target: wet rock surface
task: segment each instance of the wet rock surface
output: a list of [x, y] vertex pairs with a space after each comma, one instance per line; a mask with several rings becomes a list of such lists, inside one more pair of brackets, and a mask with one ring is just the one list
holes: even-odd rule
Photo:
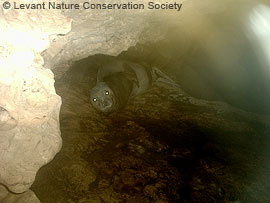
[[63, 143], [62, 149], [53, 161], [39, 171], [32, 189], [43, 203], [62, 202], [222, 202], [265, 202], [269, 201], [269, 182], [270, 178], [269, 151], [270, 117], [245, 112], [220, 102], [211, 102], [195, 99], [187, 95], [179, 88], [166, 85], [161, 83], [155, 85], [147, 92], [131, 101], [125, 109], [109, 114], [104, 114], [96, 111], [88, 101], [89, 88], [95, 84], [95, 67], [78, 70], [70, 69], [65, 78], [57, 82], [56, 87], [57, 92], [63, 99], [60, 121]]

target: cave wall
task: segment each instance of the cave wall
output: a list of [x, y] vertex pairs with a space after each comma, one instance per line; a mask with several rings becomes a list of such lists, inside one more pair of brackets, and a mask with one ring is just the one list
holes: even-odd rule
[[32, 184], [35, 178], [36, 173], [39, 168], [50, 161], [61, 148], [62, 141], [60, 136], [59, 121], [59, 114], [61, 102], [61, 98], [56, 94], [54, 86], [54, 76], [52, 71], [43, 67], [44, 61], [40, 53], [49, 47], [53, 36], [60, 34], [65, 34], [71, 30], [71, 19], [62, 15], [59, 11], [54, 11], [12, 10], [4, 10], [1, 6], [0, 13], [0, 93], [1, 97], [0, 104], [0, 183], [8, 187], [9, 190], [18, 193], [26, 191]]
[[[166, 30], [160, 23], [166, 17], [173, 15], [180, 15], [181, 12], [159, 11], [145, 9], [141, 10], [126, 10], [122, 9], [116, 10], [81, 9], [80, 11], [72, 9], [62, 11], [64, 15], [69, 17], [73, 20], [72, 25], [72, 30], [66, 35], [58, 36], [48, 49], [42, 54], [45, 60], [45, 67], [53, 69], [56, 78], [60, 78], [74, 62], [92, 55], [101, 54], [115, 56], [126, 50], [130, 47], [134, 46], [139, 42], [141, 43], [157, 41], [163, 37], [164, 37]], [[122, 0], [116, 2], [112, 0], [108, 0], [100, 2], [90, 2], [93, 3], [128, 3]], [[144, 0], [136, 0], [132, 3], [144, 3], [146, 6], [149, 1]], [[78, 0], [69, 0], [65, 3], [78, 3]], [[162, 0], [159, 3], [165, 3], [168, 1]], [[177, 2], [180, 3], [184, 1], [182, 0]]]
[[[116, 55], [139, 42], [156, 40], [162, 37], [162, 32], [157, 31], [153, 32], [158, 25], [155, 18], [150, 18], [153, 12], [146, 10], [137, 11], [129, 10], [125, 11], [119, 10], [115, 11], [101, 10], [28, 10], [3, 9], [1, 6], [0, 11], [0, 93], [1, 97], [0, 104], [0, 184], [5, 185], [0, 191], [9, 190], [16, 193], [20, 193], [29, 189], [39, 168], [51, 161], [61, 148], [62, 142], [60, 134], [59, 117], [61, 98], [56, 94], [54, 86], [55, 77], [51, 69], [59, 76], [64, 73], [72, 62], [90, 55], [98, 53], [110, 55]], [[16, 3], [40, 3], [49, 1], [31, 1], [16, 0]], [[1, 192], [0, 201], [5, 202], [3, 198], [7, 198], [7, 194]], [[76, 1], [65, 1], [65, 3], [79, 3]], [[137, 2], [148, 2], [144, 0], [138, 0]], [[115, 3], [111, 0], [108, 0], [107, 3]]]

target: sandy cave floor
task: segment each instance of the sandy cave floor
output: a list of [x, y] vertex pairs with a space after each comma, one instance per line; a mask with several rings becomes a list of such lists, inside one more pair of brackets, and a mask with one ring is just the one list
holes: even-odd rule
[[160, 84], [156, 84], [147, 92], [131, 101], [124, 110], [107, 115], [100, 113], [93, 109], [88, 100], [89, 85], [95, 85], [94, 76], [86, 82], [70, 77], [57, 82], [56, 87], [57, 92], [63, 99], [60, 120], [63, 142], [63, 146], [52, 162], [40, 169], [32, 188], [43, 203], [87, 202], [146, 202], [270, 202], [270, 177], [269, 152], [270, 118], [238, 110], [223, 104], [194, 99], [185, 94], [180, 88]]

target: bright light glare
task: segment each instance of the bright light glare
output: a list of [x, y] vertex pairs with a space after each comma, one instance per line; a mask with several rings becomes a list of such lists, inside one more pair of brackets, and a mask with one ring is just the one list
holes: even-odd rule
[[259, 43], [265, 55], [270, 69], [270, 8], [264, 5], [260, 5], [256, 7], [255, 7], [249, 19], [251, 29]]

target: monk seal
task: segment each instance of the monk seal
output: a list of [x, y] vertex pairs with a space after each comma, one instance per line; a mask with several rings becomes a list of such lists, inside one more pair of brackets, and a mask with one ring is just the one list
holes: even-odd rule
[[104, 65], [98, 69], [96, 85], [90, 90], [90, 102], [94, 108], [102, 112], [106, 113], [119, 110], [125, 107], [129, 100], [134, 97], [145, 92], [147, 90], [152, 86], [153, 81], [160, 77], [166, 80], [168, 77], [156, 68], [152, 68], [131, 62], [125, 61], [115, 60]]

